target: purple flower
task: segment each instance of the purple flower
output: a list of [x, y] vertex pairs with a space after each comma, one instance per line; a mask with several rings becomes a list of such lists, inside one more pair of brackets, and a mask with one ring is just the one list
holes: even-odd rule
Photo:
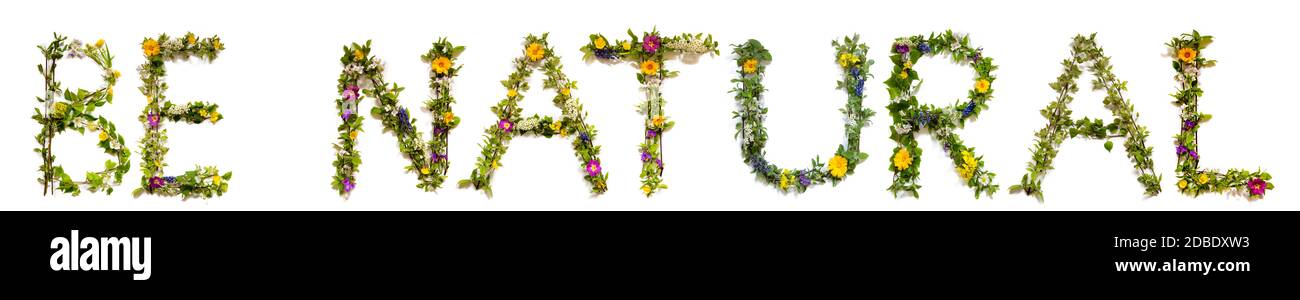
[[507, 119], [503, 119], [498, 122], [498, 128], [507, 133], [511, 132], [513, 128], [513, 123], [511, 122]]
[[149, 189], [151, 190], [161, 188], [165, 185], [165, 180], [162, 178], [156, 176], [149, 178]]
[[346, 121], [355, 113], [356, 101], [348, 100], [344, 102], [343, 107], [342, 117], [343, 121]]
[[405, 108], [399, 108], [397, 116], [399, 120], [402, 131], [410, 131], [410, 125], [409, 114]]
[[1196, 126], [1196, 122], [1192, 120], [1188, 119], [1190, 120], [1184, 120], [1182, 131], [1187, 131], [1192, 129]]
[[433, 162], [438, 162], [441, 160], [445, 160], [449, 157], [447, 155], [443, 155], [435, 152], [436, 153], [432, 153], [430, 158], [432, 163]]
[[656, 35], [647, 36], [643, 42], [643, 50], [648, 53], [654, 54], [661, 45], [660, 38]]
[[641, 159], [644, 163], [645, 162], [649, 161], [651, 157], [652, 157], [650, 153], [646, 151], [642, 151], [641, 154]]
[[929, 44], [925, 42], [922, 42], [919, 46], [918, 44], [918, 49], [922, 54], [926, 54], [930, 53], [932, 49], [931, 48]]
[[656, 137], [658, 133], [654, 130], [652, 129], [646, 131], [646, 137], [648, 138], [652, 138]]
[[809, 186], [811, 183], [810, 179], [806, 176], [806, 171], [801, 171], [798, 177], [799, 183], [803, 186]]
[[344, 92], [342, 94], [345, 100], [356, 100], [359, 96], [359, 87], [355, 85], [352, 85], [345, 88]]
[[148, 114], [146, 119], [147, 119], [148, 126], [152, 128], [157, 128], [159, 125], [160, 119], [159, 115], [151, 113], [149, 114]]
[[1248, 181], [1248, 185], [1249, 191], [1252, 196], [1263, 196], [1266, 190], [1268, 185], [1266, 181], [1260, 178], [1254, 178]]
[[900, 43], [895, 43], [894, 47], [894, 51], [897, 53], [902, 54], [906, 54], [910, 52], [910, 48], [906, 43], [898, 42]]
[[1179, 145], [1176, 147], [1176, 151], [1178, 155], [1182, 155], [1186, 154], [1190, 155], [1193, 159], [1198, 160], [1199, 160], [1199, 156], [1196, 152], [1196, 151], [1190, 149], [1182, 145]]
[[347, 178], [343, 178], [342, 181], [342, 187], [344, 192], [346, 193], [350, 193], [355, 187], [355, 183], [350, 180]]
[[581, 132], [579, 135], [580, 140], [581, 140], [584, 142], [590, 142], [590, 135], [586, 132]]
[[601, 171], [601, 166], [599, 160], [591, 160], [587, 163], [586, 170], [587, 174], [592, 177], [596, 177], [600, 175]]
[[663, 160], [658, 158], [656, 159], [655, 160], [656, 164], [659, 169], [663, 169]]
[[982, 54], [983, 48], [981, 47], [980, 49], [979, 47], [971, 58], [972, 59], [972, 63], [976, 63], [982, 59]]

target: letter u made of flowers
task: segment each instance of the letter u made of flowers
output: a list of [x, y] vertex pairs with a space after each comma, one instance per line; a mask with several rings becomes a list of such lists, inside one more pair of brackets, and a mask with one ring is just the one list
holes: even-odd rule
[[422, 139], [409, 110], [398, 104], [399, 95], [403, 88], [395, 84], [386, 84], [383, 77], [384, 64], [380, 59], [370, 55], [372, 42], [368, 41], [363, 45], [355, 43], [343, 48], [343, 55], [340, 60], [343, 70], [339, 77], [337, 86], [340, 96], [335, 102], [342, 122], [338, 129], [338, 141], [335, 145], [336, 159], [333, 164], [336, 169], [331, 186], [343, 196], [349, 196], [356, 186], [356, 173], [362, 157], [355, 147], [364, 117], [359, 113], [360, 101], [366, 97], [376, 98], [376, 105], [370, 112], [382, 121], [384, 129], [396, 135], [399, 149], [411, 163], [405, 170], [416, 174], [419, 180], [415, 187], [428, 191], [435, 191], [443, 185], [449, 165], [448, 154], [448, 138], [451, 130], [459, 124], [460, 120], [452, 111], [451, 106], [455, 101], [451, 94], [452, 81], [458, 74], [460, 66], [456, 64], [458, 56], [464, 51], [464, 47], [454, 45], [443, 38], [433, 43], [431, 48], [420, 59], [430, 64], [429, 73], [431, 96], [425, 103], [425, 108], [433, 114], [431, 139], [427, 141]]
[[212, 62], [225, 47], [218, 36], [200, 38], [191, 32], [181, 37], [173, 37], [163, 34], [153, 38], [146, 38], [141, 45], [146, 62], [139, 67], [142, 84], [141, 91], [148, 101], [139, 119], [145, 127], [145, 135], [141, 140], [142, 168], [143, 174], [140, 187], [133, 192], [136, 197], [144, 193], [163, 196], [180, 196], [184, 198], [220, 196], [227, 191], [231, 173], [220, 173], [215, 166], [197, 167], [180, 175], [168, 176], [162, 170], [166, 167], [165, 156], [169, 150], [166, 145], [167, 132], [164, 126], [166, 121], [196, 124], [210, 122], [214, 124], [223, 119], [216, 103], [194, 102], [179, 105], [167, 100], [165, 94], [168, 85], [165, 83], [166, 63], [179, 60], [198, 58]]
[[638, 68], [637, 78], [646, 94], [646, 100], [638, 104], [638, 111], [645, 115], [645, 130], [644, 141], [639, 148], [639, 153], [643, 166], [640, 176], [642, 180], [642, 192], [648, 197], [660, 190], [668, 187], [663, 181], [664, 159], [663, 134], [674, 126], [674, 122], [668, 120], [664, 110], [665, 101], [662, 96], [661, 85], [664, 79], [675, 77], [679, 72], [666, 69], [665, 61], [669, 56], [692, 60], [703, 54], [719, 55], [718, 43], [713, 40], [711, 35], [706, 37], [703, 33], [674, 36], [663, 36], [656, 30], [637, 36], [629, 29], [627, 33], [630, 39], [615, 41], [598, 34], [590, 34], [590, 42], [581, 48], [585, 60], [590, 61], [596, 59], [606, 63], [631, 62]]
[[[506, 96], [490, 109], [499, 117], [496, 123], [485, 130], [484, 141], [481, 145], [481, 153], [469, 178], [457, 182], [461, 188], [472, 187], [492, 196], [491, 181], [495, 173], [501, 166], [500, 161], [508, 149], [509, 141], [518, 136], [530, 135], [548, 137], [572, 138], [572, 144], [584, 178], [590, 185], [592, 194], [603, 194], [607, 189], [606, 181], [608, 174], [603, 172], [599, 157], [600, 147], [594, 144], [597, 132], [594, 126], [587, 124], [586, 115], [579, 100], [572, 96], [572, 91], [577, 88], [577, 83], [569, 79], [563, 72], [560, 57], [555, 55], [547, 40], [548, 33], [539, 37], [531, 34], [525, 38], [522, 56], [514, 60], [515, 71], [501, 82], [506, 91]], [[558, 91], [552, 101], [563, 113], [558, 117], [534, 115], [525, 117], [519, 103], [523, 98], [523, 93], [529, 89], [528, 79], [536, 70], [541, 70], [546, 76], [543, 82], [543, 88]]]
[[1220, 193], [1231, 192], [1248, 195], [1251, 199], [1262, 198], [1267, 190], [1273, 189], [1273, 184], [1267, 181], [1272, 179], [1269, 173], [1259, 170], [1253, 172], [1241, 169], [1230, 169], [1226, 172], [1199, 168], [1198, 140], [1197, 135], [1200, 125], [1210, 120], [1211, 115], [1198, 112], [1198, 103], [1203, 93], [1199, 79], [1202, 69], [1215, 66], [1216, 61], [1205, 59], [1202, 52], [1213, 40], [1213, 36], [1203, 36], [1196, 31], [1173, 38], [1167, 45], [1171, 54], [1174, 58], [1172, 65], [1177, 74], [1175, 78], [1179, 85], [1179, 90], [1172, 95], [1175, 99], [1174, 104], [1181, 107], [1181, 131], [1174, 136], [1178, 164], [1176, 171], [1179, 178], [1177, 185], [1184, 194], [1198, 196], [1203, 193]]
[[834, 58], [841, 70], [841, 79], [837, 83], [837, 88], [846, 91], [847, 101], [842, 112], [846, 121], [845, 134], [846, 143], [840, 145], [828, 162], [822, 163], [819, 157], [812, 160], [811, 166], [804, 169], [790, 169], [776, 166], [765, 159], [765, 147], [768, 136], [763, 124], [768, 110], [763, 101], [762, 94], [766, 89], [762, 83], [766, 67], [773, 58], [758, 40], [751, 40], [734, 47], [738, 78], [731, 80], [737, 85], [731, 92], [735, 93], [737, 108], [733, 118], [737, 119], [737, 138], [741, 140], [741, 151], [744, 156], [744, 161], [752, 167], [752, 172], [764, 182], [778, 188], [781, 192], [803, 192], [813, 185], [829, 182], [836, 184], [855, 171], [856, 166], [867, 158], [867, 154], [859, 151], [860, 132], [863, 127], [869, 124], [873, 111], [862, 106], [865, 81], [872, 76], [868, 72], [874, 61], [867, 59], [868, 46], [858, 42], [858, 35], [838, 40], [833, 40], [832, 45], [835, 49]]
[[[1161, 177], [1154, 169], [1151, 147], [1147, 146], [1148, 129], [1138, 123], [1138, 113], [1134, 111], [1132, 103], [1124, 97], [1127, 83], [1119, 79], [1111, 71], [1110, 59], [1096, 43], [1095, 33], [1089, 36], [1078, 35], [1073, 39], [1071, 56], [1062, 62], [1063, 73], [1050, 85], [1059, 97], [1040, 112], [1049, 123], [1035, 134], [1036, 139], [1031, 160], [1020, 183], [1009, 188], [1012, 193], [1023, 191], [1026, 195], [1031, 195], [1042, 201], [1042, 181], [1058, 153], [1060, 144], [1066, 139], [1080, 137], [1107, 140], [1103, 146], [1108, 152], [1114, 147], [1111, 138], [1124, 137], [1126, 152], [1138, 174], [1137, 181], [1143, 185], [1147, 196], [1155, 196], [1161, 192], [1160, 185]], [[1112, 112], [1115, 121], [1107, 123], [1100, 119], [1072, 119], [1069, 106], [1079, 89], [1078, 81], [1084, 68], [1080, 65], [1086, 65], [1086, 69], [1094, 75], [1093, 90], [1104, 90], [1107, 94], [1102, 103]]]
[[[991, 84], [997, 79], [991, 74], [997, 67], [991, 58], [983, 56], [981, 48], [971, 48], [968, 36], [955, 34], [950, 30], [940, 34], [920, 35], [898, 38], [892, 46], [890, 58], [894, 65], [891, 75], [885, 82], [892, 102], [887, 106], [893, 121], [891, 128], [891, 139], [897, 143], [890, 160], [889, 168], [894, 174], [893, 182], [888, 189], [896, 196], [901, 192], [909, 192], [919, 198], [919, 166], [922, 154], [915, 137], [923, 129], [928, 129], [932, 136], [942, 142], [944, 151], [953, 162], [962, 181], [974, 191], [977, 199], [981, 193], [991, 196], [999, 187], [993, 183], [995, 175], [985, 169], [982, 157], [976, 155], [974, 149], [965, 145], [961, 139], [953, 130], [961, 128], [987, 106], [992, 97]], [[953, 63], [972, 67], [975, 72], [973, 88], [968, 92], [968, 99], [943, 107], [919, 103], [916, 95], [920, 87], [920, 78], [913, 66], [920, 58], [936, 56], [941, 54], [951, 57]]]
[[[115, 124], [96, 114], [95, 109], [112, 103], [115, 84], [121, 73], [112, 68], [112, 55], [102, 39], [92, 44], [84, 44], [78, 40], [69, 41], [66, 37], [55, 33], [53, 41], [43, 47], [38, 45], [43, 57], [43, 63], [37, 66], [44, 79], [45, 95], [36, 99], [42, 104], [31, 117], [43, 126], [41, 130], [35, 137], [41, 147], [33, 150], [41, 155], [43, 162], [39, 169], [43, 176], [37, 180], [43, 185], [43, 194], [52, 194], [56, 190], [78, 196], [83, 188], [91, 192], [105, 191], [108, 195], [112, 193], [130, 167], [130, 152], [125, 145], [125, 139], [116, 132]], [[106, 153], [117, 160], [106, 160], [102, 172], [87, 171], [84, 180], [73, 180], [61, 165], [56, 165], [53, 151], [53, 137], [71, 129], [82, 134], [98, 131], [98, 146]], [[59, 60], [64, 59], [88, 58], [100, 68], [104, 85], [90, 91], [83, 89], [64, 89], [56, 78], [55, 73]]]

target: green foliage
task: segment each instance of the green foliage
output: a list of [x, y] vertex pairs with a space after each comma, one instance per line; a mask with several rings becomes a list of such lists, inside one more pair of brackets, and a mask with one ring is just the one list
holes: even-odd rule
[[1260, 170], [1252, 171], [1241, 169], [1230, 169], [1225, 172], [1199, 168], [1200, 159], [1197, 134], [1201, 125], [1209, 121], [1212, 116], [1198, 112], [1198, 105], [1203, 92], [1200, 85], [1201, 70], [1215, 65], [1217, 61], [1205, 59], [1202, 51], [1213, 42], [1213, 36], [1203, 36], [1197, 31], [1174, 38], [1168, 45], [1173, 67], [1177, 74], [1175, 78], [1179, 85], [1179, 90], [1172, 95], [1175, 99], [1173, 103], [1181, 107], [1181, 131], [1173, 137], [1179, 162], [1176, 168], [1179, 190], [1185, 194], [1197, 196], [1203, 193], [1223, 193], [1230, 192], [1247, 196], [1252, 199], [1262, 198], [1267, 191], [1274, 188], [1270, 174]]
[[840, 64], [841, 80], [837, 81], [837, 89], [845, 90], [847, 98], [845, 106], [841, 111], [844, 115], [846, 144], [840, 145], [828, 163], [822, 163], [819, 157], [811, 160], [811, 166], [805, 169], [787, 169], [768, 162], [765, 157], [765, 147], [768, 136], [763, 124], [769, 109], [764, 105], [762, 95], [766, 90], [762, 83], [766, 68], [773, 58], [758, 40], [751, 40], [739, 45], [733, 45], [733, 53], [736, 57], [737, 77], [731, 81], [737, 85], [730, 91], [736, 95], [737, 109], [732, 116], [737, 120], [736, 137], [741, 140], [741, 149], [745, 162], [751, 166], [753, 172], [760, 180], [777, 188], [783, 192], [803, 192], [811, 186], [829, 182], [836, 184], [853, 173], [857, 165], [866, 160], [867, 154], [859, 150], [861, 129], [868, 124], [873, 111], [862, 106], [864, 95], [863, 85], [870, 76], [869, 68], [875, 62], [866, 58], [869, 47], [858, 41], [858, 35], [844, 37], [842, 41], [833, 40], [832, 45], [835, 49], [833, 60]]
[[646, 95], [645, 101], [638, 104], [638, 111], [645, 115], [645, 129], [644, 142], [640, 144], [639, 153], [643, 165], [640, 174], [642, 181], [641, 191], [648, 197], [659, 191], [668, 187], [663, 180], [664, 151], [662, 141], [663, 135], [676, 124], [666, 116], [664, 108], [666, 102], [662, 96], [661, 87], [663, 80], [677, 76], [677, 71], [669, 71], [665, 66], [665, 61], [670, 58], [681, 57], [697, 57], [704, 54], [718, 54], [717, 43], [712, 38], [701, 33], [663, 37], [656, 29], [638, 36], [629, 29], [627, 40], [610, 40], [599, 34], [589, 35], [589, 43], [579, 49], [584, 53], [584, 61], [599, 60], [606, 63], [628, 62], [638, 69], [637, 77]]
[[[579, 100], [572, 96], [572, 90], [577, 88], [577, 83], [569, 79], [563, 72], [559, 56], [555, 55], [547, 40], [547, 33], [539, 37], [532, 34], [525, 38], [523, 55], [514, 60], [515, 71], [500, 83], [507, 91], [507, 96], [490, 109], [498, 118], [498, 122], [485, 130], [481, 151], [470, 177], [457, 183], [462, 188], [473, 188], [484, 191], [488, 196], [492, 196], [491, 181], [497, 169], [501, 167], [500, 160], [508, 149], [509, 141], [518, 136], [528, 135], [566, 138], [572, 135], [572, 144], [586, 181], [590, 182], [592, 194], [603, 194], [607, 189], [606, 181], [608, 174], [601, 169], [599, 156], [600, 148], [594, 144], [597, 132], [594, 126], [587, 124], [586, 115]], [[558, 91], [552, 102], [563, 112], [561, 117], [533, 115], [526, 118], [518, 105], [529, 88], [528, 79], [537, 69], [544, 72], [543, 88]]]
[[138, 118], [145, 127], [144, 137], [140, 140], [142, 157], [141, 168], [143, 172], [140, 186], [132, 193], [137, 197], [145, 193], [164, 196], [201, 197], [206, 198], [223, 195], [228, 189], [231, 172], [221, 173], [216, 166], [199, 166], [178, 176], [166, 176], [163, 169], [168, 165], [164, 159], [169, 149], [166, 145], [167, 132], [164, 128], [165, 121], [198, 124], [205, 122], [217, 123], [224, 118], [218, 110], [218, 105], [204, 102], [194, 102], [178, 105], [167, 100], [165, 93], [168, 87], [164, 80], [166, 75], [165, 63], [199, 57], [210, 62], [225, 48], [219, 37], [200, 38], [191, 32], [181, 37], [171, 37], [163, 33], [155, 38], [147, 38], [140, 44], [147, 61], [139, 67], [142, 84], [140, 90], [148, 100], [145, 108]]
[[[1067, 138], [1083, 137], [1106, 140], [1103, 146], [1109, 152], [1114, 147], [1111, 138], [1125, 137], [1124, 147], [1138, 174], [1138, 181], [1144, 185], [1146, 196], [1154, 196], [1160, 193], [1160, 175], [1155, 171], [1151, 148], [1145, 142], [1150, 132], [1137, 121], [1138, 113], [1134, 111], [1132, 103], [1124, 97], [1127, 82], [1119, 80], [1113, 73], [1109, 57], [1105, 55], [1102, 48], [1096, 45], [1095, 33], [1089, 36], [1078, 35], [1073, 39], [1071, 56], [1062, 62], [1063, 72], [1050, 86], [1059, 97], [1040, 112], [1049, 123], [1035, 134], [1036, 139], [1026, 174], [1021, 179], [1021, 183], [1010, 187], [1012, 193], [1022, 192], [1043, 200], [1042, 181], [1048, 170], [1053, 169], [1052, 163], [1058, 152], [1060, 144]], [[1078, 120], [1072, 120], [1069, 105], [1079, 88], [1078, 81], [1086, 64], [1087, 71], [1094, 73], [1093, 90], [1104, 90], [1107, 94], [1102, 103], [1111, 111], [1114, 119], [1108, 124], [1102, 120], [1085, 118]]]
[[405, 107], [398, 104], [399, 95], [405, 89], [397, 85], [385, 83], [383, 76], [384, 66], [381, 60], [371, 55], [371, 42], [367, 41], [364, 45], [355, 43], [344, 47], [340, 63], [344, 66], [338, 80], [337, 89], [340, 95], [335, 101], [342, 122], [338, 129], [338, 142], [334, 144], [336, 159], [333, 164], [336, 171], [330, 186], [344, 196], [350, 195], [356, 184], [356, 172], [362, 157], [355, 147], [364, 117], [360, 113], [360, 102], [366, 97], [374, 98], [377, 105], [370, 110], [372, 115], [381, 120], [384, 130], [396, 135], [399, 149], [411, 163], [405, 169], [419, 178], [416, 187], [426, 191], [436, 191], [445, 182], [449, 163], [447, 155], [448, 139], [451, 130], [458, 126], [460, 119], [451, 111], [451, 104], [455, 102], [451, 94], [452, 81], [462, 67], [455, 63], [465, 47], [454, 45], [443, 38], [433, 43], [431, 48], [420, 58], [430, 64], [429, 77], [430, 99], [425, 101], [425, 109], [433, 115], [431, 139], [426, 141], [420, 136], [413, 113]]
[[[896, 196], [902, 191], [919, 197], [919, 167], [923, 153], [916, 142], [916, 134], [925, 128], [943, 143], [946, 154], [953, 162], [964, 184], [972, 188], [977, 199], [982, 193], [991, 196], [1000, 187], [992, 183], [996, 174], [987, 171], [981, 157], [975, 155], [974, 148], [967, 147], [953, 129], [964, 128], [967, 121], [978, 116], [987, 106], [992, 97], [992, 84], [996, 79], [991, 73], [997, 69], [991, 58], [982, 56], [982, 48], [971, 48], [968, 36], [955, 34], [950, 30], [940, 34], [920, 35], [898, 38], [891, 47], [891, 61], [895, 66], [885, 83], [892, 101], [888, 106], [893, 123], [890, 137], [897, 144], [890, 159], [889, 169], [894, 173], [894, 181], [888, 189]], [[920, 88], [921, 80], [913, 65], [922, 57], [932, 57], [940, 54], [949, 56], [952, 62], [961, 65], [971, 66], [975, 72], [975, 85], [968, 93], [968, 99], [943, 107], [920, 103], [915, 96]]]
[[[35, 137], [40, 147], [33, 150], [42, 156], [43, 163], [38, 170], [43, 174], [38, 180], [43, 186], [43, 194], [50, 194], [56, 190], [76, 196], [81, 194], [82, 187], [91, 192], [105, 191], [108, 195], [112, 193], [130, 167], [130, 152], [125, 145], [125, 140], [117, 131], [116, 125], [95, 113], [96, 109], [112, 103], [114, 87], [121, 74], [112, 67], [113, 56], [102, 39], [93, 44], [84, 44], [78, 40], [70, 41], [55, 32], [53, 41], [44, 46], [38, 46], [45, 61], [36, 67], [44, 78], [45, 96], [36, 98], [42, 107], [36, 109], [31, 118], [43, 126]], [[61, 165], [56, 165], [53, 150], [53, 137], [69, 130], [84, 134], [88, 131], [99, 132], [97, 146], [117, 160], [106, 160], [102, 171], [87, 171], [83, 180], [74, 180]], [[92, 91], [81, 89], [63, 89], [55, 76], [59, 60], [66, 58], [88, 58], [100, 68], [104, 85]]]

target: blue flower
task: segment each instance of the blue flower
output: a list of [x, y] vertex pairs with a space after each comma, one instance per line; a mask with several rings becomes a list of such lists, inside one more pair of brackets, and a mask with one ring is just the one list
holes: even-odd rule
[[966, 117], [972, 114], [975, 107], [976, 107], [976, 103], [972, 100], [968, 104], [962, 111], [962, 112], [963, 117]]
[[618, 58], [617, 54], [611, 47], [607, 47], [604, 49], [597, 49], [593, 52], [596, 57], [602, 59], [610, 59], [610, 60]]
[[918, 130], [921, 128], [926, 126], [931, 120], [932, 116], [925, 111], [921, 111], [917, 113], [916, 119], [916, 123], [919, 125], [917, 129]]
[[923, 54], [927, 54], [931, 52], [931, 47], [927, 42], [923, 42], [919, 45], [918, 46], [918, 50]]
[[400, 123], [401, 128], [404, 132], [410, 129], [410, 123], [409, 116], [405, 108], [400, 108], [397, 115]]
[[581, 140], [584, 142], [590, 142], [590, 136], [585, 132], [581, 132], [579, 135], [580, 140]]

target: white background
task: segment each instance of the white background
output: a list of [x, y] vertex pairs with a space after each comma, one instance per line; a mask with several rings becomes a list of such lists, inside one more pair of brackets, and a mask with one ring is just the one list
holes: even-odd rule
[[[1298, 68], [1295, 7], [1286, 1], [896, 1], [869, 3], [858, 1], [650, 1], [459, 1], [75, 1], [16, 1], [0, 12], [0, 80], [5, 98], [0, 114], [1, 210], [1295, 210], [1300, 207], [1294, 195], [1296, 160], [1291, 149], [1296, 110], [1295, 73]], [[921, 177], [921, 198], [893, 197], [885, 188], [890, 185], [887, 94], [882, 81], [889, 73], [887, 50], [895, 37], [949, 29], [966, 33], [1000, 66], [990, 109], [958, 133], [983, 156], [1003, 189], [992, 198], [974, 199], [930, 136], [920, 136], [926, 154]], [[375, 53], [388, 63], [387, 80], [408, 87], [401, 100], [406, 107], [419, 107], [428, 96], [427, 65], [418, 58], [437, 37], [467, 46], [453, 94], [462, 125], [451, 134], [449, 182], [435, 194], [419, 190], [391, 136], [369, 117], [358, 147], [364, 156], [356, 191], [346, 200], [329, 187], [338, 118], [333, 103], [342, 45], [373, 39]], [[132, 167], [118, 193], [41, 196], [34, 139], [40, 126], [29, 118], [44, 85], [34, 66], [42, 61], [36, 45], [50, 42], [53, 31], [91, 43], [102, 37], [117, 56], [114, 66], [123, 72], [114, 103], [98, 111], [117, 124], [133, 149]], [[1073, 35], [1094, 33], [1114, 63], [1114, 73], [1130, 83], [1128, 95], [1151, 135], [1164, 193], [1147, 199], [1121, 146], [1107, 153], [1099, 141], [1068, 139], [1045, 183], [1046, 201], [1005, 193], [1023, 174], [1034, 132], [1046, 123], [1037, 112], [1056, 97], [1047, 84], [1058, 76]], [[876, 61], [865, 104], [879, 113], [861, 137], [870, 158], [840, 186], [818, 186], [801, 195], [783, 194], [758, 182], [743, 162], [734, 136], [731, 45], [758, 38], [774, 53], [768, 73], [768, 159], [784, 167], [804, 167], [814, 155], [828, 156], [842, 140], [842, 92], [833, 88], [838, 75], [829, 41], [858, 32]], [[592, 198], [567, 141], [539, 138], [516, 138], [494, 182], [495, 198], [454, 184], [471, 172], [483, 129], [496, 121], [488, 108], [505, 94], [498, 82], [506, 77], [524, 35], [548, 31], [568, 74], [581, 85], [576, 92], [599, 131], [604, 169], [610, 173], [608, 194]], [[197, 163], [235, 172], [227, 195], [209, 200], [130, 196], [140, 177], [138, 143], [144, 129], [136, 119], [145, 103], [135, 68], [144, 61], [138, 42], [161, 33], [219, 35], [228, 47], [215, 62], [169, 63], [169, 97], [174, 103], [198, 100], [218, 102], [226, 119], [214, 126], [170, 123], [170, 173], [182, 172]], [[677, 127], [666, 135], [666, 179], [671, 188], [647, 200], [640, 192], [638, 144], [644, 131], [634, 105], [642, 100], [632, 66], [582, 62], [579, 48], [596, 31], [619, 39], [627, 28], [645, 32], [655, 25], [662, 33], [707, 32], [723, 43], [721, 57], [704, 57], [694, 64], [667, 63], [682, 75], [665, 83], [664, 93]], [[1169, 102], [1176, 87], [1164, 44], [1177, 35], [1194, 29], [1217, 38], [1204, 54], [1220, 64], [1204, 73], [1202, 111], [1216, 116], [1200, 131], [1202, 167], [1267, 169], [1278, 187], [1258, 202], [1215, 193], [1192, 199], [1177, 192], [1172, 137], [1178, 129], [1178, 108]], [[945, 104], [964, 96], [971, 83], [971, 70], [930, 58], [915, 66], [927, 82], [920, 96], [923, 102]], [[56, 137], [57, 160], [74, 175], [98, 168], [107, 157], [94, 145], [95, 136], [70, 133]], [[93, 88], [101, 84], [89, 60], [63, 60], [58, 75], [67, 87]], [[1074, 103], [1075, 117], [1111, 117], [1101, 104], [1102, 92], [1081, 91]], [[527, 92], [524, 112], [558, 115], [549, 100], [554, 91]], [[416, 114], [424, 131], [432, 115]]]

